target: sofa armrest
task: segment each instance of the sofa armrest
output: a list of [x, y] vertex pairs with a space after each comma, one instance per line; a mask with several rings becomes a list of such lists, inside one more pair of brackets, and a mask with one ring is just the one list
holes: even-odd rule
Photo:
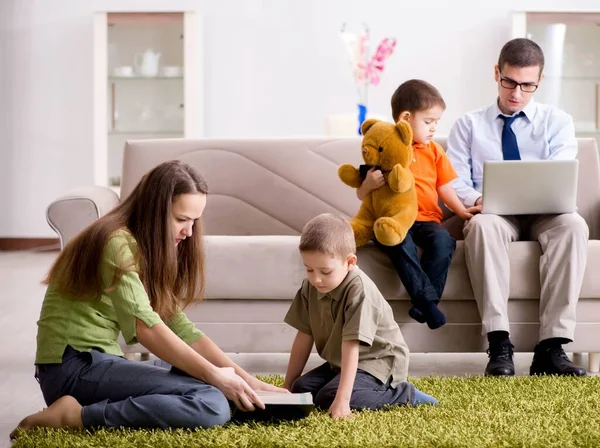
[[49, 225], [58, 235], [60, 239], [61, 250], [71, 239], [93, 222], [106, 214], [119, 203], [119, 197], [114, 191], [106, 187], [96, 186], [86, 186], [77, 188], [69, 192], [64, 196], [53, 201], [48, 207], [46, 211], [46, 218]]

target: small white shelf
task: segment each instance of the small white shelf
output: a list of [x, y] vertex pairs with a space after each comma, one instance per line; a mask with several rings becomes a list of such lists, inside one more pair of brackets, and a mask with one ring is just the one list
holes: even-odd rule
[[180, 135], [184, 136], [184, 130], [162, 130], [157, 129], [153, 130], [109, 130], [108, 133], [110, 135]]
[[181, 81], [185, 78], [182, 76], [161, 76], [149, 77], [139, 76], [109, 76], [108, 79], [110, 81], [136, 81], [144, 80], [142, 81], [173, 80], [177, 80]]
[[593, 121], [589, 121], [585, 122], [584, 121], [580, 121], [574, 123], [575, 132], [583, 132], [585, 133], [596, 132], [600, 131], [600, 130]]

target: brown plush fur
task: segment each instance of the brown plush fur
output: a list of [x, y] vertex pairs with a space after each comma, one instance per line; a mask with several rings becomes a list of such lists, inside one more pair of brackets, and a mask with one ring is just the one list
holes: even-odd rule
[[[366, 165], [381, 166], [386, 182], [383, 186], [371, 192], [365, 197], [357, 214], [350, 222], [353, 229], [357, 246], [365, 245], [374, 235], [380, 243], [390, 246], [400, 244], [415, 221], [417, 216], [418, 206], [413, 174], [408, 167], [413, 160], [412, 131], [408, 122], [400, 121], [396, 125], [370, 118], [362, 124], [362, 155]], [[354, 188], [359, 188], [362, 182], [359, 170], [350, 164], [339, 166], [338, 175], [344, 183]]]

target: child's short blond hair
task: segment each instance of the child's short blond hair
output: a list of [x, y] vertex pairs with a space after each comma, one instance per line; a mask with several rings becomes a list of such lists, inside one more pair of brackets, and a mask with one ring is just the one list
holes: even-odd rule
[[348, 256], [356, 253], [356, 247], [353, 230], [348, 221], [344, 218], [338, 215], [330, 213], [324, 213], [313, 218], [304, 226], [300, 240], [299, 249], [302, 252], [318, 252], [327, 254], [334, 257], [343, 259]]

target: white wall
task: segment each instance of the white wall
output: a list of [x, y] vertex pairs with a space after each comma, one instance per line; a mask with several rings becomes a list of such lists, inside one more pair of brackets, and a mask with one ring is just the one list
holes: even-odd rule
[[205, 133], [207, 137], [309, 136], [323, 134], [323, 119], [327, 114], [354, 112], [356, 96], [345, 53], [338, 35], [341, 23], [358, 24], [365, 21], [370, 27], [372, 42], [378, 42], [382, 37], [393, 36], [400, 40], [395, 53], [388, 61], [381, 85], [370, 90], [369, 107], [375, 113], [389, 115], [389, 97], [399, 83], [408, 78], [424, 78], [439, 88], [448, 105], [439, 133], [447, 133], [453, 121], [462, 113], [493, 101], [495, 91], [492, 68], [503, 43], [511, 37], [511, 11], [525, 9], [600, 10], [599, 0], [509, 0], [493, 2], [479, 0], [412, 2], [393, 0], [227, 0], [212, 1], [168, 0], [0, 0], [0, 237], [54, 237], [45, 221], [44, 212], [48, 203], [71, 188], [92, 182], [92, 13], [97, 10], [128, 11], [194, 9], [204, 15], [205, 103], [203, 108]]

